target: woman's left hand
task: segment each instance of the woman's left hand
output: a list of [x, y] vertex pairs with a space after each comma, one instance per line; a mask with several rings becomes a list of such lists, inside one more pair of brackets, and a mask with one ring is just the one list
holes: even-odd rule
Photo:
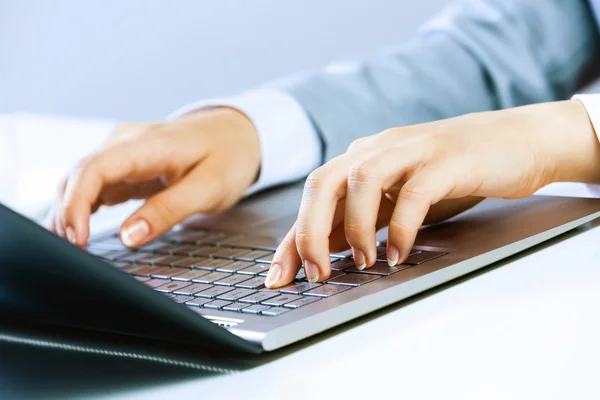
[[426, 124], [390, 129], [378, 134], [355, 141], [344, 155], [335, 158], [312, 173], [307, 180], [298, 219], [277, 251], [266, 281], [267, 287], [279, 287], [292, 281], [303, 264], [307, 279], [315, 282], [327, 279], [331, 273], [330, 253], [351, 247], [356, 265], [359, 269], [371, 267], [377, 259], [376, 231], [389, 224], [387, 258], [390, 265], [402, 263], [409, 254], [419, 228], [428, 220], [451, 216], [475, 204], [485, 197], [520, 198], [528, 196], [549, 183], [559, 181], [600, 182], [600, 146], [583, 105], [576, 100], [521, 107], [508, 110], [473, 114]]

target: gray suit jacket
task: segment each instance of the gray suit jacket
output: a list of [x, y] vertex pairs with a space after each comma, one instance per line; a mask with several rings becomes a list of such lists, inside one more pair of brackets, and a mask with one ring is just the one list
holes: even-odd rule
[[292, 95], [304, 108], [312, 120], [323, 141], [325, 161], [345, 151], [354, 139], [376, 133], [387, 128], [429, 121], [477, 111], [490, 110], [568, 98], [576, 89], [584, 70], [597, 53], [600, 39], [596, 17], [600, 16], [600, 0], [462, 0], [445, 9], [419, 32], [418, 37], [406, 45], [388, 49], [367, 60], [333, 66], [320, 71], [308, 73], [275, 83], [276, 87]]

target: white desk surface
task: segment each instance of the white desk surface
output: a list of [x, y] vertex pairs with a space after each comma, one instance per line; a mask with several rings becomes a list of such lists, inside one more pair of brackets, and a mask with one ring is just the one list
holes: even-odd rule
[[[155, 388], [121, 393], [118, 398], [200, 398], [207, 399], [234, 398], [289, 399], [324, 398], [467, 399], [600, 399], [600, 226], [560, 240], [552, 245], [510, 260], [477, 276], [360, 320], [342, 329], [320, 335], [308, 343], [263, 366], [234, 375], [206, 378], [168, 385], [157, 382]], [[118, 221], [126, 208], [98, 216], [94, 221], [95, 230]]]

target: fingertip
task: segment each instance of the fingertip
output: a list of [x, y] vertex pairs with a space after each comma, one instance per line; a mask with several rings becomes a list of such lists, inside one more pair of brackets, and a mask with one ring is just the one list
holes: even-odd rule
[[67, 226], [65, 230], [67, 240], [72, 244], [75, 245], [77, 245], [77, 236], [75, 231], [72, 226]]
[[145, 219], [139, 218], [132, 221], [127, 221], [123, 226], [120, 231], [120, 238], [122, 242], [126, 247], [131, 248], [136, 248], [150, 240], [151, 234], [151, 230], [150, 225]]

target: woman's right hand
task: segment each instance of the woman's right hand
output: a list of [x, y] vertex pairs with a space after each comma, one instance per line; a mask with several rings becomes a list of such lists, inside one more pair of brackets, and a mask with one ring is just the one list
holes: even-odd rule
[[213, 213], [222, 211], [236, 204], [259, 174], [261, 160], [260, 143], [254, 126], [244, 114], [229, 108], [216, 108], [193, 113], [171, 122], [159, 124], [123, 124], [116, 129], [106, 143], [99, 151], [84, 159], [67, 175], [60, 186], [54, 209], [48, 219], [48, 228], [74, 244], [85, 247], [89, 236], [89, 218], [101, 205], [115, 205], [131, 199], [147, 199], [144, 204], [125, 221], [120, 230], [120, 238], [127, 247], [137, 247], [157, 238], [191, 215], [197, 213]]

